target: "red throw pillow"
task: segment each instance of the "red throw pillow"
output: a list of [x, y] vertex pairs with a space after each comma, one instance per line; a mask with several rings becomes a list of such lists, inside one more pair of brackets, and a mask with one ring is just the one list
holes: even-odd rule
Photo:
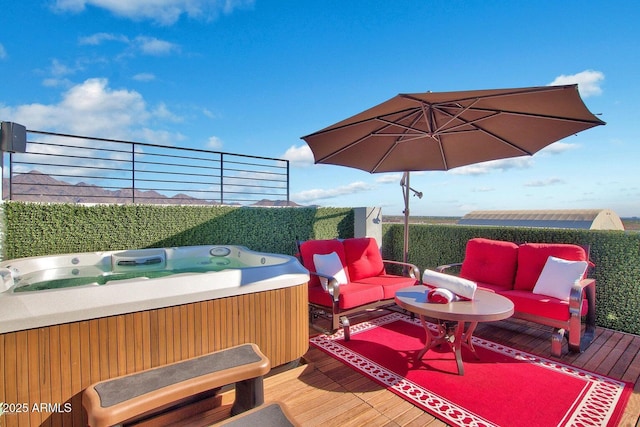
[[518, 245], [512, 242], [494, 240], [483, 238], [475, 238], [467, 241], [465, 256], [463, 264], [461, 268], [460, 276], [467, 279], [477, 282], [495, 285], [508, 289], [512, 289], [516, 271], [518, 255]]
[[350, 238], [343, 241], [346, 258], [346, 264], [350, 280], [355, 281], [366, 278], [377, 276], [385, 273], [384, 266], [380, 250], [375, 239], [371, 238]]
[[588, 261], [585, 250], [581, 246], [570, 244], [548, 243], [527, 243], [520, 246], [518, 256], [518, 268], [514, 288], [518, 290], [532, 291], [549, 257], [551, 256], [569, 261]]

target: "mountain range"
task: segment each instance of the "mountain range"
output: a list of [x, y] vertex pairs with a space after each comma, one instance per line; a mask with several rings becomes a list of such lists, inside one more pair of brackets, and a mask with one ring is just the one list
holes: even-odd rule
[[[132, 203], [132, 190], [128, 188], [113, 190], [106, 189], [98, 186], [81, 182], [74, 184], [54, 178], [47, 174], [35, 170], [27, 173], [17, 174], [11, 178], [11, 187], [8, 178], [3, 179], [3, 199], [52, 203], [102, 203], [119, 204]], [[193, 197], [183, 193], [179, 193], [173, 196], [166, 196], [154, 190], [141, 190], [135, 189], [133, 194], [137, 203], [153, 204], [216, 205], [220, 203], [214, 201]], [[262, 199], [249, 206], [275, 207], [298, 207], [303, 206], [291, 201]], [[231, 205], [241, 205], [236, 202]]]

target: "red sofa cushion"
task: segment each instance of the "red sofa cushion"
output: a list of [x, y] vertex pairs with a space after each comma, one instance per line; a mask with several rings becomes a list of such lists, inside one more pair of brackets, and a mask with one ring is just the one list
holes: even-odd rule
[[349, 280], [355, 282], [363, 279], [385, 274], [384, 266], [380, 250], [375, 239], [371, 238], [350, 238], [343, 241], [347, 269]]
[[518, 252], [518, 266], [513, 289], [518, 290], [532, 291], [540, 275], [549, 256], [551, 256], [571, 261], [588, 261], [585, 249], [577, 245], [555, 243], [527, 243], [520, 246]]
[[[534, 294], [528, 291], [515, 290], [500, 292], [500, 294], [510, 299], [514, 304], [514, 310], [518, 313], [527, 313], [533, 315], [563, 321], [567, 321], [570, 317], [568, 301], [561, 300], [556, 298], [538, 294]], [[585, 298], [581, 311], [581, 315], [586, 315], [588, 308], [588, 304]]]
[[512, 242], [501, 241], [482, 238], [475, 238], [467, 241], [465, 256], [461, 269], [460, 276], [469, 280], [486, 283], [506, 289], [512, 289], [517, 267], [518, 253], [518, 245]]
[[375, 285], [381, 286], [383, 290], [383, 299], [389, 299], [394, 298], [397, 290], [408, 287], [413, 286], [417, 284], [417, 280], [410, 277], [386, 274], [383, 274], [375, 277], [359, 279], [356, 283], [360, 284]]
[[[344, 267], [347, 265], [343, 243], [336, 239], [330, 239], [328, 240], [309, 240], [301, 243], [299, 249], [303, 265], [311, 272], [313, 273], [317, 272], [313, 260], [313, 254], [328, 254], [336, 251]], [[309, 287], [321, 286], [320, 282], [317, 276], [311, 275], [309, 283]], [[345, 269], [347, 280], [350, 280], [349, 272]], [[324, 293], [325, 291], [321, 288]]]
[[[340, 285], [339, 306], [341, 310], [345, 310], [384, 299], [384, 295], [382, 286], [376, 286], [351, 282], [345, 285]], [[328, 292], [324, 291], [321, 286], [309, 287], [308, 294], [309, 302], [328, 307], [333, 307], [332, 298]]]

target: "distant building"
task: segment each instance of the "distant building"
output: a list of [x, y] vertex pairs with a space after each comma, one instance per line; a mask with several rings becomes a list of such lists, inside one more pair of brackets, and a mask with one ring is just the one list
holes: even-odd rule
[[456, 223], [463, 225], [506, 226], [552, 228], [586, 229], [599, 230], [624, 230], [623, 223], [616, 213], [608, 209], [581, 209], [579, 210], [506, 210], [484, 211], [474, 211], [467, 214]]

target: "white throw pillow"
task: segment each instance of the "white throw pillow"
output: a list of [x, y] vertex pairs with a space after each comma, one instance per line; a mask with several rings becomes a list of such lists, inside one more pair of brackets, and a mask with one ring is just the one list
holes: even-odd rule
[[474, 298], [477, 287], [476, 283], [470, 280], [447, 274], [427, 269], [424, 270], [422, 279], [423, 283], [436, 288], [443, 288], [448, 290], [459, 296], [472, 300]]
[[575, 282], [583, 278], [588, 265], [587, 261], [571, 261], [549, 256], [532, 292], [536, 294], [540, 294], [549, 296], [568, 301], [570, 297], [570, 291]]
[[[338, 284], [346, 284], [347, 280], [344, 268], [338, 255], [335, 251], [325, 255], [319, 254], [313, 254], [313, 261], [315, 266], [316, 272], [333, 277], [337, 280]], [[328, 290], [328, 280], [322, 277], [318, 277], [324, 290]]]

